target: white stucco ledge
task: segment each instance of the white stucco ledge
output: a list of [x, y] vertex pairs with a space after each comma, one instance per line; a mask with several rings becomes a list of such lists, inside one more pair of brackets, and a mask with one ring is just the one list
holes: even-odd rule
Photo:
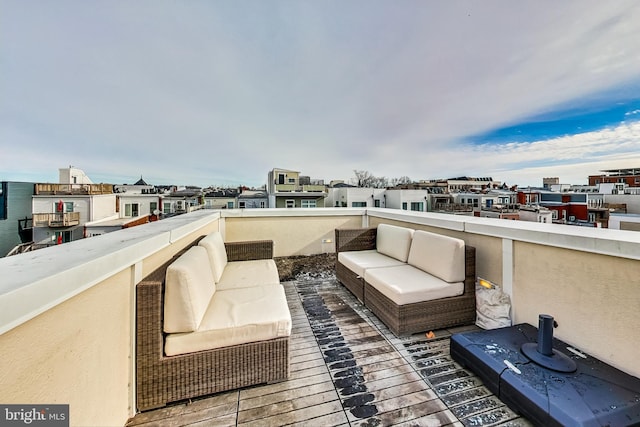
[[269, 208], [267, 209], [224, 209], [219, 211], [223, 218], [245, 218], [268, 217], [303, 217], [342, 216], [363, 216], [367, 213], [365, 208]]
[[623, 258], [640, 260], [640, 232], [564, 225], [560, 224], [547, 224], [523, 221], [513, 221], [501, 219], [479, 218], [469, 217], [465, 224], [465, 232], [549, 246], [613, 256]]
[[458, 231], [464, 231], [465, 227], [465, 222], [471, 217], [448, 214], [426, 212], [410, 211], [397, 209], [381, 208], [367, 208], [367, 214], [371, 217], [414, 223], [434, 227]]
[[109, 277], [133, 265], [179, 239], [218, 219], [220, 214], [216, 211], [202, 210], [118, 231], [0, 259], [0, 335], [80, 293]]

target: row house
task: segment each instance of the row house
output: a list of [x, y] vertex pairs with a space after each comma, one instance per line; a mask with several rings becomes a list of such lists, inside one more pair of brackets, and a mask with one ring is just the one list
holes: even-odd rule
[[269, 199], [267, 192], [264, 190], [250, 190], [244, 189], [237, 197], [237, 207], [243, 209], [264, 208], [268, 207]]
[[357, 187], [347, 184], [341, 183], [332, 188], [329, 188], [325, 204], [326, 207], [386, 207], [385, 199], [384, 197], [386, 190], [377, 188], [369, 188]]
[[310, 208], [325, 207], [325, 200], [327, 196], [326, 188], [323, 181], [319, 180], [312, 180], [306, 176], [301, 176], [299, 172], [285, 169], [275, 168], [268, 172], [267, 183], [267, 191], [269, 199], [268, 206], [272, 208]]
[[602, 170], [603, 174], [597, 175], [590, 175], [588, 178], [588, 182], [590, 186], [595, 186], [606, 183], [613, 184], [622, 184], [631, 187], [640, 187], [640, 168], [627, 168], [621, 169]]
[[104, 184], [35, 184], [35, 193], [32, 198], [32, 210], [33, 242], [36, 247], [47, 246], [64, 243], [84, 238], [84, 224], [103, 219], [113, 219], [117, 214], [116, 210], [117, 198], [112, 185]]
[[227, 188], [223, 189], [218, 189], [204, 192], [204, 207], [207, 209], [233, 209], [237, 207], [237, 199], [239, 194], [239, 190], [235, 188]]
[[533, 189], [529, 188], [518, 191], [518, 202], [523, 205], [539, 205], [548, 208], [552, 214], [552, 220], [554, 223], [578, 225], [597, 227], [606, 227], [606, 210], [598, 207], [598, 203], [589, 203], [590, 198], [599, 197], [590, 193], [562, 193], [544, 190], [545, 189]]

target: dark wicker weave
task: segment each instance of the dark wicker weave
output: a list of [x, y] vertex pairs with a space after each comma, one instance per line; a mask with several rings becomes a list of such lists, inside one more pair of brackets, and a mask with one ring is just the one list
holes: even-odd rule
[[474, 323], [476, 318], [475, 275], [475, 247], [465, 246], [465, 272], [464, 293], [459, 296], [451, 297], [405, 305], [398, 305], [385, 296], [372, 286], [365, 282], [364, 289], [366, 306], [397, 336]]
[[357, 275], [337, 260], [337, 253], [345, 251], [372, 250], [376, 248], [376, 228], [362, 228], [358, 229], [335, 229], [336, 260], [336, 278], [362, 302], [364, 302], [364, 278]]
[[[164, 356], [163, 312], [164, 284], [166, 269], [177, 258], [178, 254], [141, 281], [136, 287], [136, 379], [137, 409], [142, 411], [164, 406], [168, 403], [219, 392], [267, 382], [274, 382], [287, 379], [289, 371], [289, 337], [173, 356]], [[244, 242], [227, 244], [229, 260], [256, 259], [271, 258], [273, 251], [273, 243], [269, 242]]]

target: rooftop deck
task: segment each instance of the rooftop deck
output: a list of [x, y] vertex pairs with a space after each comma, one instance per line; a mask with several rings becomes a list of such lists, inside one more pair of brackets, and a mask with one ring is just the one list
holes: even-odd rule
[[136, 415], [126, 426], [163, 426], [233, 425], [242, 426], [265, 425], [366, 426], [383, 425], [462, 426], [529, 426], [528, 422], [513, 412], [483, 386], [479, 379], [453, 362], [449, 355], [449, 336], [456, 331], [474, 329], [473, 325], [456, 329], [435, 331], [435, 338], [429, 339], [420, 334], [401, 339], [397, 338], [334, 278], [315, 280], [303, 279], [284, 283], [293, 320], [290, 377], [288, 381], [217, 394]]
[[[318, 423], [331, 424], [334, 415], [337, 423], [385, 424], [392, 422], [426, 424], [431, 415], [434, 425], [450, 421], [458, 425], [524, 424], [489, 394], [470, 373], [457, 368], [448, 356], [448, 331], [436, 331], [436, 339], [395, 340], [337, 283], [286, 283], [295, 324], [294, 351], [291, 379], [287, 382], [243, 390], [140, 415], [136, 415], [136, 286], [143, 278], [203, 235], [220, 230], [227, 242], [266, 239], [273, 241], [275, 258], [335, 253], [335, 229], [394, 224], [460, 238], [476, 249], [476, 274], [500, 286], [510, 296], [513, 322], [536, 324], [540, 312], [553, 315], [558, 325], [554, 332], [556, 338], [639, 379], [637, 342], [629, 338], [640, 326], [640, 275], [640, 233], [376, 208], [326, 208], [322, 209], [276, 209], [202, 210], [91, 238], [0, 259], [0, 346], [4, 363], [0, 366], [0, 401], [4, 404], [69, 404], [71, 425], [111, 426], [157, 420], [156, 425], [215, 424], [268, 423], [275, 410], [282, 410], [275, 421], [314, 419]], [[356, 364], [343, 368], [324, 358], [340, 354], [340, 348], [348, 348]], [[329, 319], [308, 315], [319, 295], [332, 314]], [[367, 389], [352, 395], [345, 394], [346, 376], [363, 377], [355, 383]], [[319, 341], [337, 337], [321, 333], [337, 331], [345, 343]], [[356, 417], [374, 409], [366, 407], [375, 405], [376, 414], [368, 419]], [[326, 322], [336, 322], [336, 330], [326, 331]]]

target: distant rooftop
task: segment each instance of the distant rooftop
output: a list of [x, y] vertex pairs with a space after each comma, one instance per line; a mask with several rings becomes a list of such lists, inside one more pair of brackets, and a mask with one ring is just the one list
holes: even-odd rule
[[607, 173], [612, 176], [617, 176], [636, 175], [640, 175], [640, 168], [626, 168], [624, 169], [616, 169], [602, 170], [599, 172], [603, 172]]

